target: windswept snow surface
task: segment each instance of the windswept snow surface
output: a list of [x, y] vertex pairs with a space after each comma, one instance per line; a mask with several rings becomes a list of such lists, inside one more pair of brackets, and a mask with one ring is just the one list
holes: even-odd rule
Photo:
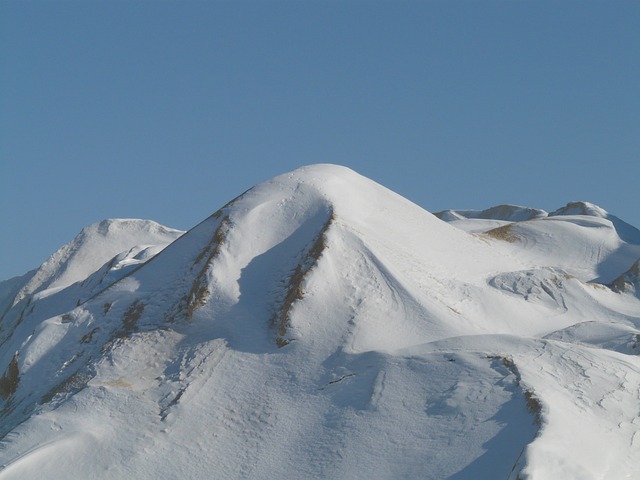
[[[135, 247], [131, 244], [90, 265], [81, 259], [98, 255], [90, 245], [73, 269], [62, 267], [72, 255], [21, 279], [30, 286], [1, 320], [0, 377], [0, 479], [51, 478], [266, 478], [595, 479], [637, 478], [640, 459], [640, 302], [634, 288], [614, 288], [621, 275], [635, 286], [632, 266], [640, 256], [632, 227], [598, 208], [548, 216], [540, 210], [506, 206], [482, 215], [441, 214], [448, 224], [396, 194], [344, 167], [315, 164], [275, 178], [249, 190], [167, 246]], [[17, 279], [0, 292], [15, 292]]]

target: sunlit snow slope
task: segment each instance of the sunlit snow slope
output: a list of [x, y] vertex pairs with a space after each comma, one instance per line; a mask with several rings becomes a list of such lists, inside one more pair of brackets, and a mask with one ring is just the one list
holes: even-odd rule
[[638, 478], [640, 455], [640, 300], [637, 296], [640, 231], [594, 205], [578, 201], [554, 212], [505, 205], [484, 211], [446, 211], [436, 217], [398, 195], [344, 167], [317, 164], [283, 175], [250, 189], [185, 234], [156, 226], [164, 241], [128, 239], [107, 254], [101, 245], [79, 240], [75, 257], [62, 249], [55, 263], [0, 285], [7, 307], [0, 323], [0, 466], [0, 479], [59, 478], [265, 478], [594, 479]]

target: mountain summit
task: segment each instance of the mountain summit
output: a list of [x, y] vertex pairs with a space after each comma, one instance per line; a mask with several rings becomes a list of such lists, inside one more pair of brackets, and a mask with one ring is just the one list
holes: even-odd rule
[[638, 406], [640, 399], [640, 303], [633, 285], [640, 249], [633, 228], [596, 206], [590, 210], [571, 209], [552, 215], [533, 208], [502, 206], [479, 213], [450, 211], [439, 218], [384, 187], [344, 167], [314, 164], [277, 177], [245, 192], [186, 233], [149, 224], [110, 250], [86, 240], [58, 261], [0, 287], [8, 306], [0, 321], [0, 466], [0, 479], [57, 478], [359, 478], [544, 479], [631, 478], [640, 463]]

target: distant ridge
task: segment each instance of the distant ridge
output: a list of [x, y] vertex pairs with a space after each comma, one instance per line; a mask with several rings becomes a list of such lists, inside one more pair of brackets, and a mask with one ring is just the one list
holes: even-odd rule
[[524, 221], [547, 216], [547, 212], [543, 210], [532, 208], [506, 204], [492, 207], [481, 211], [473, 210], [445, 210], [440, 212], [434, 213], [437, 217], [447, 221], [461, 218], [474, 219], [485, 219], [509, 221], [513, 222]]
[[70, 242], [53, 253], [33, 274], [29, 280], [21, 287], [13, 302], [15, 304], [25, 297], [49, 288], [64, 288], [78, 281], [83, 280], [114, 256], [135, 245], [144, 244], [166, 244], [178, 238], [183, 232], [178, 230], [168, 228], [150, 220], [128, 219], [107, 219], [86, 227]]

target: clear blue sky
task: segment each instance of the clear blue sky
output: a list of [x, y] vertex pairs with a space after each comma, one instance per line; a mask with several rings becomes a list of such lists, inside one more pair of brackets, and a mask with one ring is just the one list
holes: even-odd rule
[[432, 211], [450, 208], [484, 208], [505, 202], [553, 210], [572, 200], [589, 200], [639, 227], [640, 125], [640, 2], [540, 1], [298, 2], [2, 1], [0, 5], [0, 109], [1, 237], [0, 280], [28, 271], [77, 234], [82, 227], [108, 217], [148, 218], [176, 228], [188, 229], [251, 185], [305, 164], [327, 162], [347, 165]]

